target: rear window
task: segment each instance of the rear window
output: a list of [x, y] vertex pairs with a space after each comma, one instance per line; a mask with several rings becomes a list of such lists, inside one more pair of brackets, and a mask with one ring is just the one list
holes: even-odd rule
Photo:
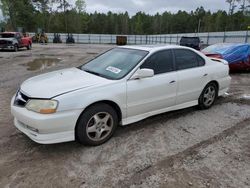
[[199, 43], [200, 41], [201, 40], [197, 37], [182, 37], [180, 42], [183, 43]]

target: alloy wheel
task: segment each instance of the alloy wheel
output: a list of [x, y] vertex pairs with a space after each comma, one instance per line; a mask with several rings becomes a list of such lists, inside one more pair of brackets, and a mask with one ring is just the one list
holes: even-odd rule
[[212, 85], [208, 87], [207, 87], [204, 93], [203, 100], [204, 105], [209, 106], [214, 102], [216, 94], [216, 90]]
[[88, 138], [92, 140], [93, 141], [99, 141], [103, 140], [110, 135], [114, 125], [114, 121], [111, 115], [107, 112], [99, 112], [92, 116], [89, 120], [86, 127], [86, 131]]

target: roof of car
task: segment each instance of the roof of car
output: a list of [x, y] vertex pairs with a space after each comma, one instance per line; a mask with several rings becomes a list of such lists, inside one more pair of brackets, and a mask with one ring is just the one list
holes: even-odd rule
[[153, 45], [130, 45], [120, 46], [119, 48], [137, 49], [138, 50], [153, 51], [155, 51], [165, 49], [180, 48], [186, 48], [188, 47], [179, 46], [179, 45], [163, 44], [155, 44]]

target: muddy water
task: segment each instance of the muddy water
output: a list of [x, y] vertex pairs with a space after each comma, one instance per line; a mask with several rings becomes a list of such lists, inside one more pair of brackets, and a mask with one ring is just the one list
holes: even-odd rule
[[60, 59], [56, 58], [38, 58], [40, 59], [35, 59], [32, 61], [22, 65], [25, 66], [26, 66], [28, 71], [44, 70], [45, 69], [49, 67], [55, 66], [55, 65], [61, 61]]

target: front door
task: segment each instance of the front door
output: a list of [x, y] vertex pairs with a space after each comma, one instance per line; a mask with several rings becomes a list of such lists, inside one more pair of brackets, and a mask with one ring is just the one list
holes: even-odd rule
[[171, 50], [165, 50], [156, 53], [151, 56], [142, 64], [141, 69], [146, 68], [153, 69], [155, 74], [153, 77], [131, 80], [127, 80], [127, 116], [130, 117], [151, 112], [163, 109], [175, 105], [177, 85], [178, 80], [177, 79], [177, 75], [174, 69], [173, 58], [173, 54]]

